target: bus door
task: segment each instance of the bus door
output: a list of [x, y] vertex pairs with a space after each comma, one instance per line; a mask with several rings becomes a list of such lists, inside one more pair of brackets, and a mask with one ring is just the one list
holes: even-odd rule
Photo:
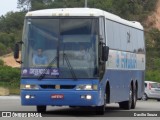
[[102, 15], [100, 18], [99, 16], [99, 45], [98, 43], [99, 47], [99, 73], [100, 79], [102, 79], [105, 71], [105, 62], [106, 62], [103, 58], [103, 53], [104, 55], [103, 49], [106, 45], [105, 32], [105, 19]]

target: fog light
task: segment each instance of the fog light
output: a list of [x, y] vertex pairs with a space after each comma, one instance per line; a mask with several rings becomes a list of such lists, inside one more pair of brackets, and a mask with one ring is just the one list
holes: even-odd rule
[[30, 99], [32, 97], [30, 95], [26, 95], [25, 97], [26, 99]]
[[32, 99], [36, 98], [34, 97], [36, 96], [31, 96]]
[[85, 96], [83, 95], [82, 94], [81, 99], [85, 99]]
[[92, 96], [90, 95], [86, 95], [86, 99], [91, 100], [92, 98]]

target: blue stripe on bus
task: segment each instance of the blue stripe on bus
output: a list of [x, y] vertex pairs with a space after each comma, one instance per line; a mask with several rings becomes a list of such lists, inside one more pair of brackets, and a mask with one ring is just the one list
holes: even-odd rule
[[[70, 79], [58, 80], [59, 79], [54, 80], [50, 80], [44, 79], [40, 81], [39, 80], [31, 79], [23, 79], [21, 80], [21, 84], [29, 84], [48, 85], [71, 85], [90, 84], [99, 84], [99, 90], [97, 91], [79, 91], [74, 88], [75, 89], [62, 89], [58, 90], [52, 89], [48, 89], [42, 90], [44, 89], [36, 90], [21, 90], [22, 105], [53, 105], [62, 106], [64, 105], [69, 106], [67, 105], [74, 106], [99, 106], [103, 104], [103, 92], [105, 88], [106, 82], [109, 81], [110, 85], [110, 102], [117, 102], [124, 101], [128, 100], [129, 96], [129, 92], [131, 80], [136, 81], [137, 79], [138, 85], [138, 97], [141, 97], [143, 92], [144, 85], [143, 84], [144, 71], [132, 70], [127, 70], [129, 71], [123, 70], [105, 70], [108, 71], [104, 74], [103, 80], [99, 81], [95, 79], [82, 79], [74, 80]], [[55, 100], [51, 99], [51, 94], [62, 94], [64, 95], [64, 99], [60, 100]], [[92, 95], [93, 100], [86, 100], [81, 98], [80, 96], [83, 95], [89, 95], [87, 94]], [[34, 98], [29, 100], [25, 99], [25, 95], [32, 95], [36, 97]]]

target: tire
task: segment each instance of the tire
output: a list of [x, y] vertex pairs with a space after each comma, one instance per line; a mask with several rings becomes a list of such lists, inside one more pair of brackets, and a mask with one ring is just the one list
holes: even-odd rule
[[96, 114], [99, 115], [104, 115], [105, 111], [105, 105], [101, 105], [103, 106], [97, 106], [96, 109]]
[[157, 101], [160, 101], [160, 99], [157, 99]]
[[46, 112], [46, 106], [37, 106], [36, 109], [37, 107], [37, 112], [43, 113]]
[[133, 95], [133, 91], [131, 87], [130, 89], [129, 96], [129, 100], [128, 101], [124, 101], [119, 103], [119, 107], [126, 110], [130, 110], [132, 105], [132, 103], [133, 97], [132, 99]]
[[71, 108], [76, 108], [78, 106], [68, 106]]
[[96, 108], [96, 114], [99, 115], [104, 115], [105, 111], [106, 103], [106, 93], [104, 96], [104, 104], [101, 106], [96, 106], [95, 110]]
[[132, 102], [131, 109], [135, 109], [137, 100], [137, 88], [135, 88], [137, 87], [133, 88], [132, 92], [133, 90], [132, 98]]
[[144, 93], [142, 97], [142, 100], [147, 101], [148, 99], [148, 97], [146, 93]]

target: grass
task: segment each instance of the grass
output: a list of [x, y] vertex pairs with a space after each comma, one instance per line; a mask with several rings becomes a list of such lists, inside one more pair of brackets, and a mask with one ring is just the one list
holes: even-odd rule
[[20, 88], [9, 88], [10, 94], [11, 95], [20, 95]]
[[0, 87], [8, 88], [9, 89], [10, 95], [19, 95], [20, 93], [20, 89], [19, 85], [15, 83], [16, 84], [7, 83], [9, 82], [4, 82], [0, 81]]

